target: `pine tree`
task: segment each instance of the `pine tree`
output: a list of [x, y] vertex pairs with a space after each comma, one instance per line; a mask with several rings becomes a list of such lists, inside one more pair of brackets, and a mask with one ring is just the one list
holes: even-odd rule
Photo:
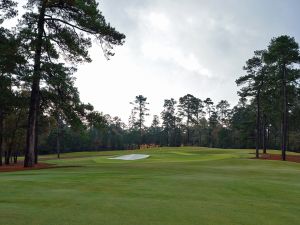
[[291, 76], [292, 74], [288, 71], [293, 68], [294, 62], [299, 64], [300, 60], [299, 46], [295, 39], [291, 37], [285, 35], [272, 39], [269, 46], [268, 45], [268, 50], [265, 55], [265, 61], [273, 66], [275, 66], [279, 72], [276, 80], [277, 80], [281, 83], [281, 87], [282, 91], [281, 90], [282, 112], [282, 123], [281, 127], [282, 129], [281, 136], [281, 140], [282, 160], [286, 160], [286, 155], [288, 135], [288, 122], [289, 106], [289, 102], [288, 89], [291, 83], [291, 82], [295, 81], [296, 76]]
[[144, 127], [145, 127], [144, 123], [145, 121], [145, 117], [149, 115], [148, 113], [149, 109], [148, 110], [147, 106], [149, 103], [147, 102], [147, 98], [142, 95], [137, 95], [139, 96], [136, 96], [134, 101], [129, 104], [131, 104], [133, 105], [133, 109], [132, 111], [134, 115], [137, 115], [137, 119], [135, 121], [135, 127], [139, 128], [138, 129], [140, 138], [139, 139], [139, 145], [143, 144], [142, 143]]
[[95, 38], [101, 45], [105, 56], [108, 58], [113, 55], [112, 50], [113, 45], [122, 45], [124, 41], [125, 36], [117, 31], [106, 22], [104, 17], [98, 9], [98, 3], [94, 0], [60, 1], [62, 0], [28, 0], [27, 7], [28, 12], [23, 16], [23, 20], [20, 24], [22, 25], [20, 29], [29, 36], [28, 45], [33, 46], [34, 55], [33, 56], [33, 73], [31, 79], [31, 96], [28, 121], [27, 142], [24, 165], [26, 167], [30, 167], [34, 166], [35, 150], [35, 146], [37, 134], [36, 130], [38, 115], [40, 104], [40, 82], [42, 78], [42, 67], [44, 59], [49, 56], [56, 60], [60, 60], [64, 59], [74, 63], [84, 62], [90, 62], [91, 60], [88, 54], [88, 48], [91, 47], [91, 37]]
[[256, 158], [259, 158], [260, 139], [261, 109], [261, 94], [265, 86], [267, 70], [267, 66], [263, 64], [263, 59], [264, 51], [256, 51], [254, 57], [250, 58], [252, 59], [247, 60], [246, 65], [243, 69], [247, 71], [247, 75], [243, 76], [236, 80], [237, 86], [245, 85], [238, 94], [242, 97], [254, 97], [256, 104], [256, 139], [255, 137], [256, 143]]

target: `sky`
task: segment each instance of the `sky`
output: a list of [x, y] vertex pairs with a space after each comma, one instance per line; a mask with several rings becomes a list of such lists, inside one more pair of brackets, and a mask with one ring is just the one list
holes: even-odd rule
[[296, 0], [208, 0], [187, 0], [183, 1], [175, 0], [100, 0], [99, 5], [100, 9], [108, 22], [118, 30], [126, 35], [126, 43], [122, 46], [115, 48], [115, 55], [108, 62], [101, 52], [100, 48], [96, 46], [91, 49], [92, 63], [80, 66], [76, 75], [77, 79], [76, 83], [78, 87], [83, 101], [93, 104], [96, 110], [115, 116], [121, 117], [123, 121], [127, 123], [132, 107], [129, 103], [138, 95], [144, 95], [149, 103], [150, 115], [149, 122], [154, 114], [159, 115], [163, 108], [164, 99], [173, 98], [177, 100], [186, 94], [191, 94], [202, 99], [209, 97], [216, 103], [223, 99], [228, 101], [233, 107], [238, 101], [236, 79], [245, 73], [242, 68], [246, 60], [253, 56], [253, 51], [267, 48], [271, 38], [285, 34], [295, 37], [296, 41], [300, 42], [299, 15], [300, 1]]
[[209, 97], [216, 103], [223, 99], [228, 101], [233, 107], [238, 101], [236, 79], [245, 73], [242, 68], [248, 58], [253, 56], [253, 51], [267, 48], [271, 38], [285, 34], [295, 37], [296, 41], [300, 43], [300, 31], [298, 22], [300, 21], [300, 1], [295, 0], [176, 0], [100, 0], [99, 7], [108, 22], [119, 31], [126, 35], [126, 41], [124, 45], [115, 48], [115, 55], [108, 61], [103, 55], [101, 48], [95, 42], [90, 51], [93, 62], [88, 64], [80, 65], [76, 75], [76, 84], [83, 102], [92, 104], [96, 110], [112, 116], [118, 116], [127, 124], [132, 107], [129, 103], [138, 95], [144, 95], [149, 103], [150, 115], [147, 123], [149, 124], [154, 114], [159, 115], [163, 108], [164, 99], [173, 98], [177, 100], [188, 93], [202, 99]]

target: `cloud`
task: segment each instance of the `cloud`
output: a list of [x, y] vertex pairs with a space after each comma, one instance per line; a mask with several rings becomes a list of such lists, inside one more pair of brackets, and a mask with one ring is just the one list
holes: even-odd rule
[[[175, 24], [179, 24], [179, 22], [173, 15], [169, 15], [165, 12], [159, 11], [153, 11], [153, 9], [138, 9], [129, 11], [129, 15], [135, 18], [138, 24], [138, 28], [137, 32], [139, 35], [140, 40], [142, 40], [140, 47], [139, 45], [143, 57], [149, 60], [153, 60], [158, 64], [164, 64], [169, 67], [180, 67], [185, 70], [186, 74], [184, 75], [189, 75], [189, 72], [196, 73], [201, 76], [205, 76], [209, 77], [212, 76], [212, 72], [207, 68], [200, 63], [200, 59], [192, 52], [185, 52], [181, 43], [180, 36], [176, 34]], [[187, 20], [183, 23], [189, 23]]]
[[148, 18], [152, 28], [157, 29], [161, 31], [167, 31], [170, 26], [170, 21], [166, 15], [162, 13], [156, 12], [151, 12], [147, 18], [145, 19], [148, 20]]
[[168, 66], [178, 67], [178, 66], [185, 70], [186, 74], [184, 75], [186, 75], [190, 74], [187, 72], [194, 72], [198, 74], [199, 75], [204, 76], [211, 77], [212, 75], [211, 71], [203, 66], [198, 62], [200, 61], [193, 53], [189, 53], [187, 54], [183, 53], [181, 49], [176, 46], [167, 46], [163, 44], [159, 43], [148, 42], [143, 44], [141, 48], [144, 56], [159, 63], [162, 63], [163, 61], [172, 64]]
[[160, 114], [164, 99], [172, 97], [176, 99], [188, 93], [192, 94], [200, 98], [210, 97], [216, 102], [226, 98], [232, 105], [237, 103], [238, 97], [236, 93], [237, 89], [234, 81], [244, 73], [242, 68], [246, 60], [252, 56], [254, 50], [266, 48], [271, 38], [283, 34], [294, 36], [296, 40], [300, 41], [300, 31], [297, 27], [300, 16], [297, 10], [300, 6], [300, 2], [296, 0], [255, 0], [251, 1], [229, 0], [224, 1], [214, 0], [188, 0], [184, 1], [164, 0], [101, 0], [99, 5], [106, 19], [119, 30], [125, 33], [127, 37], [125, 45], [116, 49], [116, 54], [110, 61], [106, 61], [102, 55], [100, 49], [92, 48], [93, 63], [81, 67], [77, 74], [78, 78], [77, 83], [84, 101], [89, 101], [99, 110], [114, 115], [119, 115], [126, 123], [132, 106], [128, 103], [137, 95], [142, 94], [148, 98], [151, 114]]

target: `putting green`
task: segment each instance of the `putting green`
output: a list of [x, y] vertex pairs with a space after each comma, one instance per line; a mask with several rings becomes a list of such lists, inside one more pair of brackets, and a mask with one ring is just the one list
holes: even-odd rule
[[[199, 148], [163, 148], [138, 151], [90, 152], [63, 154], [59, 161], [52, 156], [43, 156], [45, 162], [58, 164], [61, 168], [4, 173], [0, 173], [0, 225], [92, 225], [96, 224], [111, 225], [219, 225], [251, 225], [256, 224], [265, 225], [300, 224], [300, 164], [287, 162], [255, 160], [250, 159], [254, 150], [230, 150]], [[109, 157], [133, 153], [149, 154], [150, 158], [134, 161], [109, 160]]]

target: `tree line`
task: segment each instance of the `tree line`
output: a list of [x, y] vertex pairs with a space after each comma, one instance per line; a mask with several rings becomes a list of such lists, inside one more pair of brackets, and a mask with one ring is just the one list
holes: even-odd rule
[[[124, 43], [125, 35], [114, 29], [105, 19], [98, 7], [98, 3], [93, 0], [62, 1], [58, 0], [28, 0], [23, 14], [16, 27], [8, 29], [0, 26], [0, 165], [4, 164], [16, 163], [19, 155], [25, 155], [24, 167], [31, 167], [38, 162], [38, 154], [55, 153], [60, 157], [60, 152], [115, 149], [137, 149], [143, 144], [166, 146], [202, 146], [224, 148], [256, 148], [256, 157], [259, 157], [259, 149], [266, 153], [267, 149], [281, 149], [283, 161], [287, 150], [300, 151], [300, 99], [299, 46], [294, 38], [284, 35], [272, 39], [265, 50], [255, 51], [253, 57], [247, 60], [243, 69], [245, 73], [236, 80], [236, 84], [240, 87], [238, 104], [232, 108], [226, 100], [215, 103], [211, 98], [201, 99], [190, 94], [183, 96], [178, 99], [164, 99], [161, 115], [154, 115], [151, 126], [145, 126], [145, 121], [149, 114], [149, 104], [145, 96], [138, 94], [131, 103], [132, 110], [127, 124], [119, 118], [96, 111], [92, 105], [81, 102], [78, 90], [74, 85], [74, 76], [77, 64], [91, 62], [88, 51], [94, 40], [99, 42], [107, 59], [114, 55], [113, 47]], [[0, 0], [0, 24], [17, 15], [17, 2], [10, 0]]]

